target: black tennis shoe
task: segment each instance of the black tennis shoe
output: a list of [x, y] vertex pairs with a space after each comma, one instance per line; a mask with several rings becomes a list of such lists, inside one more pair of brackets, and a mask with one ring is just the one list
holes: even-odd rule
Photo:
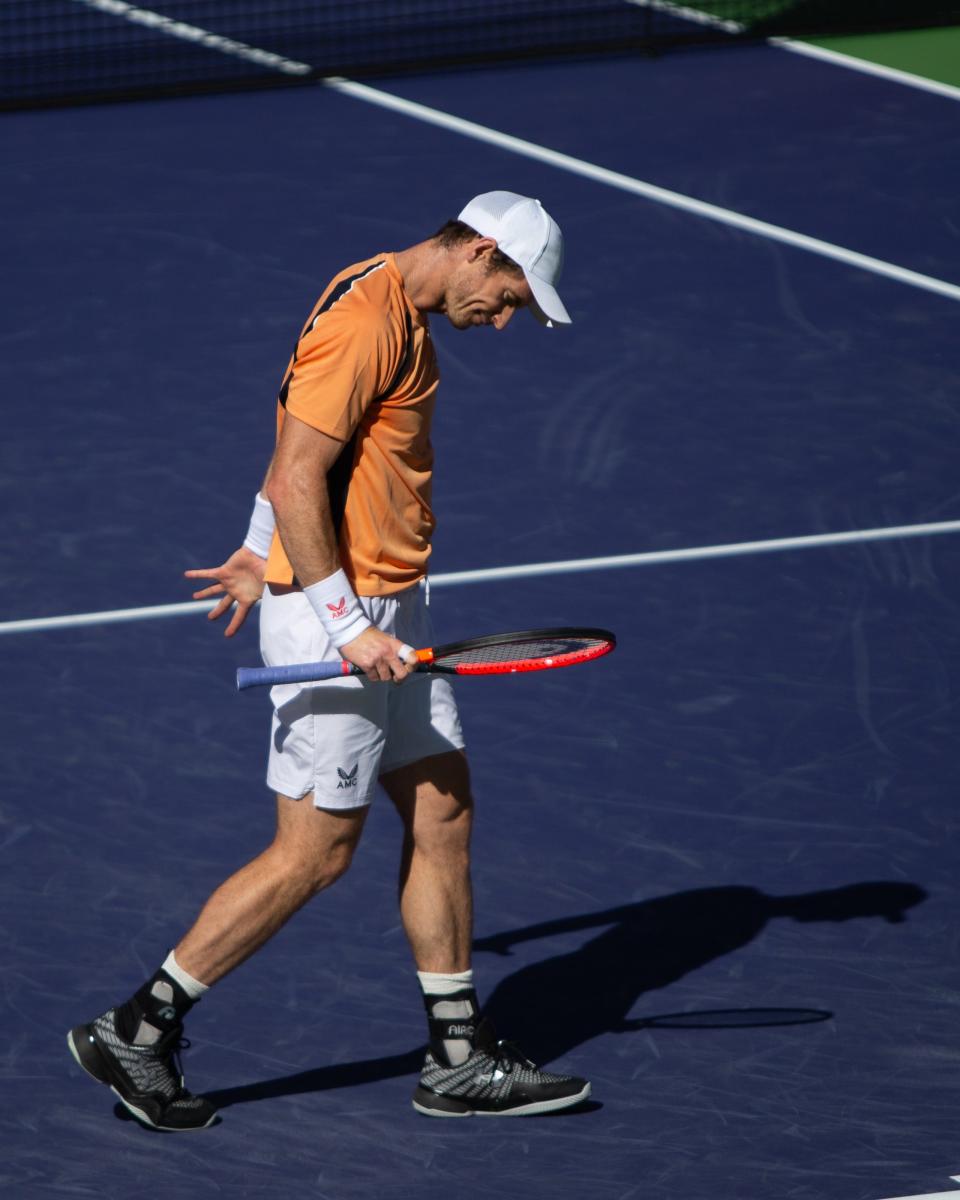
[[182, 1023], [172, 1027], [153, 1045], [134, 1045], [117, 1031], [116, 1010], [111, 1009], [87, 1025], [79, 1025], [68, 1033], [68, 1046], [75, 1060], [94, 1079], [111, 1087], [126, 1109], [147, 1126], [158, 1130], [181, 1131], [207, 1128], [217, 1120], [217, 1110], [207, 1099], [193, 1095], [185, 1088], [178, 1057], [179, 1050], [188, 1044], [182, 1038]]
[[542, 1071], [523, 1056], [513, 1044], [497, 1039], [490, 1022], [483, 1020], [477, 1030], [473, 1051], [467, 1061], [458, 1066], [450, 1066], [440, 1062], [432, 1050], [428, 1050], [418, 1086], [413, 1097], [413, 1107], [424, 1115], [442, 1117], [535, 1115], [568, 1108], [587, 1099], [591, 1091], [590, 1083], [581, 1078], [549, 1074]]

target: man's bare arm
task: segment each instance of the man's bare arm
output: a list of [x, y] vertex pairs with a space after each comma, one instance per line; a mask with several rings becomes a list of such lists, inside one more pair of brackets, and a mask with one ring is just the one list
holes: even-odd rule
[[[331, 512], [327, 476], [343, 449], [343, 443], [315, 429], [287, 413], [274, 457], [265, 482], [266, 496], [273, 506], [280, 538], [298, 580], [305, 589], [335, 574], [341, 567]], [[342, 657], [362, 668], [370, 679], [401, 681], [409, 672], [408, 667], [397, 655], [403, 643], [371, 626], [341, 648]]]
[[334, 573], [340, 566], [327, 486], [327, 476], [343, 449], [343, 444], [287, 413], [276, 450], [265, 480], [263, 493], [272, 505], [282, 543], [299, 582], [306, 587]]

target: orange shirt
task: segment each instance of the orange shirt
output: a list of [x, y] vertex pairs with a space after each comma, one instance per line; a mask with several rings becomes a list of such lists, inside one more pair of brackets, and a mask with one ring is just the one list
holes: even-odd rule
[[[345, 446], [327, 479], [341, 563], [358, 595], [383, 595], [402, 590], [425, 576], [435, 522], [430, 505], [433, 456], [429, 433], [439, 375], [427, 319], [408, 299], [393, 254], [384, 254], [346, 268], [333, 279], [310, 315], [285, 374], [277, 409], [277, 438], [287, 412]], [[265, 569], [268, 583], [290, 584], [294, 573], [276, 532]]]

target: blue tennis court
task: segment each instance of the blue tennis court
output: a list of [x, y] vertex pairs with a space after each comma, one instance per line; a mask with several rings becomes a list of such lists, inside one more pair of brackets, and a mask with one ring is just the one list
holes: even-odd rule
[[[958, 102], [763, 45], [372, 81], [365, 92], [322, 87], [21, 113], [2, 118], [6, 315], [3, 326], [5, 528], [0, 623], [7, 786], [2, 806], [5, 1052], [1, 1184], [9, 1197], [310, 1196], [325, 1200], [463, 1197], [862, 1200], [949, 1192], [960, 1169], [956, 863], [960, 581], [958, 474]], [[82, 1076], [63, 1044], [67, 1029], [128, 995], [184, 931], [211, 889], [270, 839], [274, 807], [262, 781], [270, 710], [264, 694], [234, 691], [234, 668], [259, 661], [254, 621], [230, 642], [200, 612], [19, 630], [9, 622], [175, 604], [190, 598], [182, 570], [218, 562], [238, 543], [273, 443], [276, 392], [297, 331], [328, 279], [345, 264], [425, 238], [474, 194], [494, 187], [539, 196], [564, 228], [570, 329], [545, 332], [521, 313], [503, 335], [432, 325], [443, 377], [434, 428], [436, 533], [431, 607], [440, 642], [505, 629], [583, 623], [617, 631], [616, 654], [575, 670], [458, 684], [476, 791], [477, 984], [500, 1029], [539, 1062], [592, 1079], [593, 1101], [572, 1113], [510, 1122], [423, 1120], [409, 1105], [425, 1043], [421, 1002], [395, 904], [399, 825], [384, 797], [375, 804], [353, 870], [203, 1001], [191, 1018], [187, 1079], [222, 1108], [223, 1123], [193, 1139], [149, 1134]], [[866, 536], [781, 550], [457, 580], [456, 573], [847, 533]], [[637, 190], [633, 180], [813, 240], [791, 242]], [[930, 525], [940, 531], [872, 540], [869, 531]]]

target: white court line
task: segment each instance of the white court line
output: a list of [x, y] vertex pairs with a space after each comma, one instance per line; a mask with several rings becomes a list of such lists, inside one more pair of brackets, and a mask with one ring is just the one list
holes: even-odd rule
[[262, 49], [216, 34], [211, 31], [180, 21], [160, 13], [128, 3], [124, 0], [74, 0], [74, 2], [182, 40], [291, 75], [304, 76], [312, 73], [313, 69], [309, 64], [301, 63]]
[[960, 1200], [960, 1193], [956, 1189], [949, 1192], [944, 1192], [917, 1194], [902, 1197], [892, 1198], [892, 1200]]
[[353, 97], [548, 164], [604, 184], [713, 221], [865, 270], [883, 277], [960, 301], [960, 285], [937, 279], [840, 246], [720, 207], [587, 162], [490, 128], [343, 78], [330, 77], [323, 84]]
[[[955, 100], [960, 100], [960, 88], [895, 68], [871, 62], [842, 52], [786, 37], [772, 37], [765, 40], [769, 45], [855, 71], [926, 91]], [[721, 19], [710, 13], [666, 0], [626, 0], [633, 5], [667, 12], [680, 18], [735, 34], [743, 32], [747, 27], [738, 22]]]
[[827, 62], [848, 69], [936, 94], [960, 102], [960, 88], [895, 68], [857, 58], [835, 50], [788, 38], [770, 38], [768, 44], [802, 55]]
[[626, 0], [632, 5], [666, 12], [670, 14], [696, 23], [723, 30], [732, 34], [741, 33], [746, 27], [738, 21], [722, 19], [713, 14], [666, 0]]
[[[960, 519], [942, 522], [803, 536], [691, 548], [471, 570], [441, 574], [429, 577], [432, 588], [632, 567], [745, 556], [762, 553], [789, 551], [954, 533], [960, 533]], [[181, 603], [52, 617], [0, 622], [0, 635], [124, 622], [210, 611], [218, 601]]]

